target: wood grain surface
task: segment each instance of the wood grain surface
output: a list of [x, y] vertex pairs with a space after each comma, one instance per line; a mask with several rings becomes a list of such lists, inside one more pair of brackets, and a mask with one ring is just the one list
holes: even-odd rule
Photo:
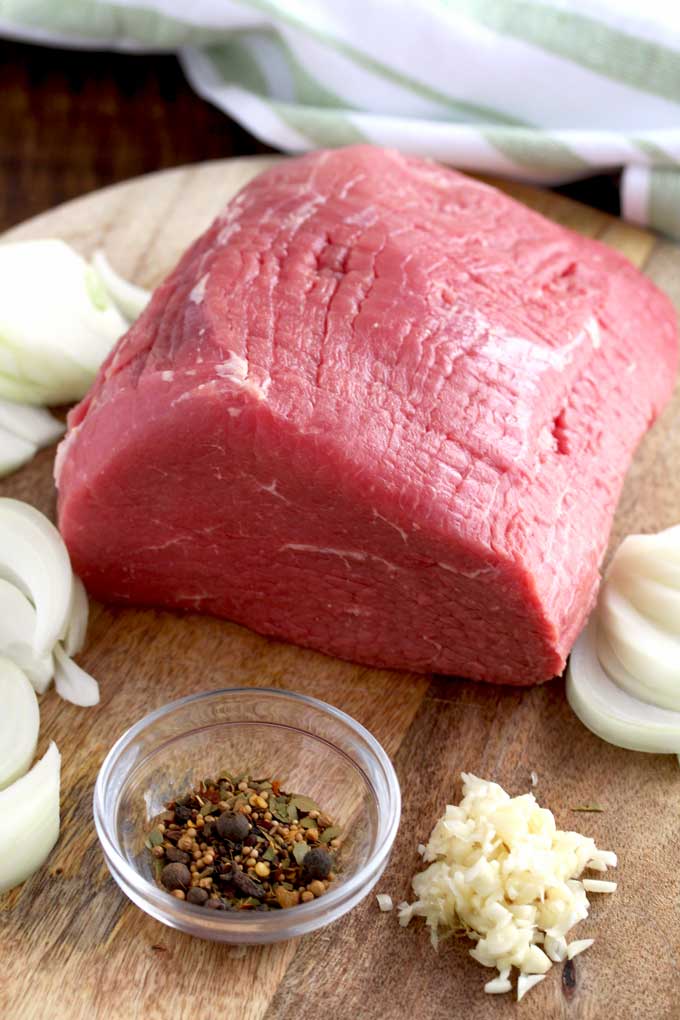
[[[480, 1018], [667, 1020], [680, 1017], [680, 771], [674, 757], [633, 754], [605, 744], [584, 729], [568, 708], [561, 679], [527, 691], [362, 668], [263, 638], [237, 626], [205, 618], [94, 606], [87, 647], [79, 661], [101, 681], [102, 701], [96, 709], [81, 709], [60, 701], [52, 690], [43, 697], [40, 749], [55, 738], [63, 755], [62, 834], [47, 867], [0, 902], [2, 961], [0, 1012], [11, 1020], [168, 1020], [318, 1020], [319, 1016], [370, 1020]], [[410, 879], [419, 862], [415, 846], [426, 837], [446, 802], [459, 797], [461, 769], [499, 781], [513, 794], [528, 791], [532, 769], [538, 774], [537, 797], [553, 810], [561, 828], [577, 828], [619, 854], [619, 890], [614, 897], [593, 896], [592, 916], [577, 928], [577, 937], [595, 936], [595, 946], [568, 966], [557, 965], [518, 1007], [509, 996], [487, 997], [482, 988], [488, 973], [468, 957], [468, 943], [451, 939], [436, 955], [420, 922], [401, 930], [394, 914], [379, 913], [373, 896], [331, 927], [296, 942], [245, 950], [201, 942], [159, 925], [128, 902], [107, 873], [92, 824], [91, 799], [96, 772], [111, 743], [143, 714], [182, 694], [232, 684], [279, 686], [313, 694], [351, 713], [373, 731], [396, 763], [404, 798], [402, 823], [392, 857], [378, 889], [399, 900], [408, 896]], [[61, 236], [86, 254], [103, 245], [114, 265], [141, 284], [154, 286], [232, 193], [264, 164], [261, 159], [218, 162], [151, 175], [92, 195], [52, 211], [6, 234], [7, 238]], [[664, 527], [680, 519], [680, 392], [643, 443], [627, 480], [612, 541], [631, 531]], [[558, 221], [620, 248], [680, 303], [680, 250], [646, 233], [550, 193], [504, 184], [504, 189]], [[53, 517], [52, 450], [0, 484], [0, 494], [27, 500]], [[593, 800], [605, 806], [602, 814], [575, 814], [570, 808]]]

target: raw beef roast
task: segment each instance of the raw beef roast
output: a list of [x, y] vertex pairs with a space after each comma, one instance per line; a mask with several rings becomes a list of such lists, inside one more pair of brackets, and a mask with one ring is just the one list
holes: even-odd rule
[[86, 399], [72, 412], [58, 459], [59, 522], [75, 568], [93, 595], [105, 600], [176, 607], [226, 617], [264, 633], [364, 663], [526, 685], [558, 674], [594, 600], [612, 517], [632, 451], [671, 393], [677, 357], [674, 314], [668, 300], [620, 254], [557, 226], [481, 182], [397, 152], [362, 146], [287, 159], [244, 188], [156, 291], [148, 308], [114, 350]]

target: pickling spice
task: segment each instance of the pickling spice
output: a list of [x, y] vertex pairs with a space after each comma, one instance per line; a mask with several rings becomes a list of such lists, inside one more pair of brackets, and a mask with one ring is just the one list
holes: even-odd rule
[[289, 908], [322, 896], [336, 877], [337, 856], [342, 840], [341, 829], [310, 797], [283, 792], [278, 779], [258, 779], [225, 773], [214, 779], [206, 779], [185, 798], [166, 803], [166, 810], [156, 822], [145, 844], [152, 857], [157, 882], [176, 898], [208, 909], [227, 910], [268, 910]]

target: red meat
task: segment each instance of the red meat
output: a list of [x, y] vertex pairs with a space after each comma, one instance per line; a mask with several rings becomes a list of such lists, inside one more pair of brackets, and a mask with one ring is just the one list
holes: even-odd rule
[[261, 632], [363, 663], [523, 684], [558, 674], [593, 601], [614, 510], [633, 449], [671, 393], [677, 358], [675, 316], [668, 300], [620, 254], [557, 226], [486, 185], [435, 165], [368, 145], [288, 159], [250, 183], [185, 255], [109, 358], [87, 398], [72, 413], [58, 459], [59, 523], [76, 569], [92, 594], [104, 600], [175, 607], [228, 617]]

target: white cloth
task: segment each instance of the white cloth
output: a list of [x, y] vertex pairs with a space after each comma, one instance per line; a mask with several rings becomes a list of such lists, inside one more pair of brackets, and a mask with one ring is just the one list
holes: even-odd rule
[[500, 0], [191, 0], [0, 0], [0, 32], [14, 37], [86, 47], [177, 51], [193, 88], [269, 144], [289, 152], [365, 140], [436, 158], [458, 167], [553, 184], [621, 167], [623, 216], [680, 238], [680, 5], [664, 0]]

